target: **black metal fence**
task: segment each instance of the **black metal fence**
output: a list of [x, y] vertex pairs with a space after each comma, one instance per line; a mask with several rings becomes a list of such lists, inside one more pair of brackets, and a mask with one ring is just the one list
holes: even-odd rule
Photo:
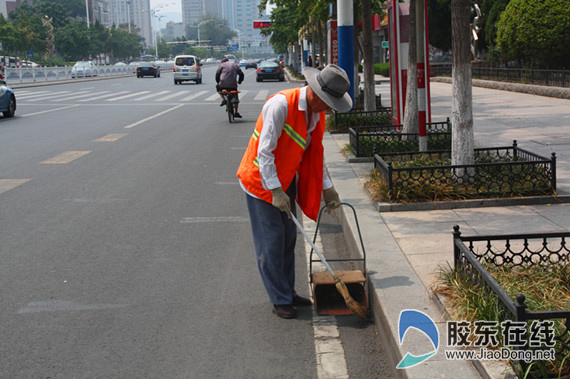
[[[374, 155], [374, 167], [386, 182], [389, 201], [399, 200], [395, 194], [412, 192], [416, 189], [441, 189], [435, 194], [440, 194], [443, 189], [447, 198], [503, 197], [540, 195], [553, 194], [556, 189], [556, 156], [553, 152], [550, 159], [538, 155], [518, 147], [515, 140], [512, 146], [508, 147], [475, 148], [475, 163], [471, 165], [451, 165], [451, 151], [408, 152], [402, 153], [380, 153]], [[405, 165], [401, 162], [412, 162]]]
[[[570, 251], [567, 242], [570, 237], [570, 232], [540, 233], [530, 234], [462, 236], [458, 225], [453, 227], [454, 265], [455, 269], [460, 270], [472, 281], [483, 285], [497, 297], [500, 321], [510, 320], [525, 322], [532, 320], [549, 320], [560, 319], [564, 320], [564, 330], [553, 338], [559, 343], [558, 355], [564, 355], [570, 353], [570, 310], [528, 311], [525, 302], [526, 298], [523, 294], [519, 294], [514, 301], [483, 265], [484, 263], [496, 266], [503, 266], [507, 267], [520, 266], [529, 267], [535, 265], [547, 266], [552, 265], [568, 265], [570, 261]], [[519, 361], [523, 369], [528, 368], [528, 363], [524, 361]], [[545, 291], [553, 289], [545, 288]]]
[[351, 127], [386, 125], [391, 125], [391, 108], [387, 107], [382, 108], [379, 108], [375, 111], [362, 111], [338, 112], [334, 111], [334, 116], [335, 128], [338, 130], [343, 130], [347, 131]]
[[[349, 128], [349, 137], [350, 143], [357, 157], [370, 157], [377, 153], [402, 152], [419, 151], [419, 133], [402, 133], [402, 125], [380, 125], [380, 126]], [[447, 150], [451, 149], [451, 123], [448, 117], [447, 120], [442, 122], [426, 123], [427, 145], [428, 150]]]
[[[511, 82], [526, 84], [531, 84], [549, 86], [566, 87], [570, 87], [570, 70], [548, 70], [534, 69], [512, 68], [484, 67], [480, 67], [472, 66], [472, 78], [477, 79]], [[430, 76], [451, 76], [452, 70], [451, 64], [430, 65]]]

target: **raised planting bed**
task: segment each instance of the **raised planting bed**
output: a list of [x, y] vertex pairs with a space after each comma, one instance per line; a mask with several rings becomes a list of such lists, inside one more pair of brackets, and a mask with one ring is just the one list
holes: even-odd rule
[[[367, 127], [349, 128], [349, 134], [350, 144], [356, 157], [371, 157], [376, 153], [407, 152], [419, 151], [419, 133], [402, 133], [403, 125], [381, 125]], [[451, 124], [449, 118], [445, 121], [441, 122], [426, 123], [427, 141], [427, 146], [428, 150], [447, 150], [451, 149]]]
[[375, 111], [353, 111], [341, 113], [334, 111], [334, 116], [333, 120], [334, 124], [330, 126], [336, 131], [347, 132], [350, 127], [358, 128], [362, 126], [391, 125], [391, 108], [379, 108]]
[[504, 147], [475, 148], [475, 163], [471, 165], [451, 165], [451, 150], [441, 151], [393, 153], [374, 154], [374, 169], [369, 182], [369, 189], [373, 185], [374, 198], [378, 201], [389, 202], [410, 202], [486, 198], [554, 195], [556, 190], [556, 156], [553, 152], [550, 158], [540, 156], [518, 147], [515, 140], [512, 146]]
[[[569, 241], [570, 232], [475, 236], [462, 236], [458, 226], [454, 226], [453, 238], [454, 254], [453, 273], [448, 272], [445, 279], [440, 276], [435, 292], [444, 293], [449, 299], [448, 307], [456, 320], [465, 320], [471, 323], [471, 347], [490, 349], [507, 348], [515, 352], [507, 357], [520, 378], [566, 378], [570, 373], [570, 259]], [[476, 322], [484, 326], [486, 321], [496, 322], [486, 324], [490, 333], [496, 333], [496, 341], [484, 340], [489, 343], [478, 344]], [[544, 355], [545, 350], [554, 354]]]

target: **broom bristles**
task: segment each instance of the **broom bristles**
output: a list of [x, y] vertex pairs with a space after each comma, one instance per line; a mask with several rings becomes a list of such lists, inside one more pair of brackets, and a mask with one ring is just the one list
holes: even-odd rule
[[343, 298], [347, 307], [355, 314], [360, 317], [364, 319], [368, 319], [369, 313], [362, 305], [352, 298], [344, 282], [342, 282], [336, 275], [334, 278], [337, 290]]

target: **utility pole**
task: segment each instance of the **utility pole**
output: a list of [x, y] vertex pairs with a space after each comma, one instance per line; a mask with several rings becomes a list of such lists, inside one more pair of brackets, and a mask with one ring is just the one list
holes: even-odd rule
[[87, 27], [89, 30], [90, 26], [90, 21], [89, 10], [89, 6], [88, 1], [90, 0], [85, 0], [86, 12]]

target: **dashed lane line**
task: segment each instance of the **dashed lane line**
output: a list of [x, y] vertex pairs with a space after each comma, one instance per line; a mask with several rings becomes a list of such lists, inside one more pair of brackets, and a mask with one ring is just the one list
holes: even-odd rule
[[17, 187], [31, 180], [32, 179], [0, 179], [0, 194], [1, 194]]
[[158, 117], [184, 106], [184, 104], [179, 104], [166, 110], [149, 117], [138, 121], [129, 125], [128, 125], [123, 128], [129, 129]]
[[34, 116], [42, 114], [57, 111], [72, 108], [80, 106], [77, 104], [73, 104], [75, 105], [71, 105], [58, 108], [51, 109], [33, 113], [22, 115], [18, 117], [27, 117]]
[[67, 164], [87, 154], [91, 153], [91, 151], [69, 151], [56, 155], [56, 156], [40, 162], [42, 164]]
[[129, 135], [126, 133], [119, 133], [115, 134], [108, 134], [104, 136], [97, 139], [93, 140], [93, 142], [114, 142], [127, 135]]

